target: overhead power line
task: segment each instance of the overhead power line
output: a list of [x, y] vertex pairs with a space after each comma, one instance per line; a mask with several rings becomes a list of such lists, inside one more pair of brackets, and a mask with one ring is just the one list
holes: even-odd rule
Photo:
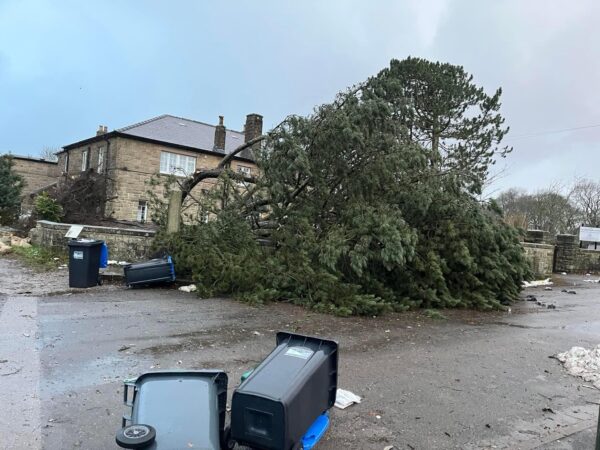
[[526, 134], [518, 135], [507, 137], [506, 141], [509, 141], [545, 135], [562, 133], [566, 132], [575, 131], [586, 129], [596, 128], [600, 127], [600, 124], [595, 124], [593, 125], [581, 126], [577, 127], [567, 128], [554, 130], [550, 130]]

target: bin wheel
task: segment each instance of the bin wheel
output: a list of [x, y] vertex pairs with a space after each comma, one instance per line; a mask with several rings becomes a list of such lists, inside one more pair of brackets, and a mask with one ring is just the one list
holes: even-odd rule
[[304, 447], [302, 442], [298, 443], [293, 447], [293, 450], [304, 450]]
[[225, 427], [222, 434], [221, 441], [220, 446], [221, 444], [221, 449], [226, 450], [231, 450], [235, 448], [236, 444], [236, 443], [231, 437], [231, 430], [230, 426], [225, 426]]
[[98, 278], [98, 284], [100, 287], [103, 283], [103, 280], [101, 275], [99, 275]]
[[148, 446], [154, 442], [156, 435], [155, 429], [151, 425], [137, 424], [133, 424], [119, 430], [116, 435], [116, 442], [120, 447], [130, 449], [141, 449]]

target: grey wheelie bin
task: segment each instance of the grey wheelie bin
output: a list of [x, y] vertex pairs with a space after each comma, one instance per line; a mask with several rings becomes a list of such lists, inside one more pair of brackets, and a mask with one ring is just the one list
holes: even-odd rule
[[194, 448], [209, 450], [220, 450], [225, 440], [224, 432], [228, 377], [223, 371], [199, 370], [197, 371], [169, 371], [145, 373], [136, 379], [125, 382], [124, 403], [131, 408], [131, 414], [123, 417], [122, 428], [117, 432], [116, 441], [121, 448], [140, 448], [156, 450], [164, 450]]
[[302, 448], [302, 438], [317, 418], [331, 408], [335, 404], [338, 372], [338, 344], [334, 341], [284, 332], [279, 332], [276, 338], [276, 347], [272, 352], [240, 385], [233, 393], [231, 416], [231, 439], [239, 444], [264, 450], [294, 450]]

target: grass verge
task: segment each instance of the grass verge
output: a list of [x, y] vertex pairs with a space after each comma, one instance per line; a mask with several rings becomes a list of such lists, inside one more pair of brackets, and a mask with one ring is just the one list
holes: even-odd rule
[[27, 266], [38, 271], [47, 271], [57, 269], [59, 266], [68, 262], [68, 255], [64, 252], [53, 249], [49, 249], [33, 245], [30, 247], [13, 247], [11, 255], [13, 255]]

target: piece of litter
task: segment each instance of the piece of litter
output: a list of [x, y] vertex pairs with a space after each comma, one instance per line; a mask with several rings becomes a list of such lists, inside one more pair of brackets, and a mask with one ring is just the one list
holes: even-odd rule
[[393, 450], [394, 448], [395, 447], [391, 445], [389, 446], [384, 447], [384, 449], [382, 450]]
[[584, 279], [583, 282], [592, 283], [600, 283], [600, 279]]
[[377, 420], [381, 419], [381, 416], [379, 415], [374, 416], [377, 418], [375, 419], [379, 419]]
[[555, 414], [554, 410], [552, 408], [548, 407], [546, 407], [542, 408], [543, 413], [544, 412], [548, 412], [554, 414]]
[[562, 272], [561, 275], [567, 275], [567, 272]]
[[30, 337], [30, 334], [26, 333], [23, 333], [23, 336], [26, 337]]
[[347, 390], [342, 389], [338, 388], [336, 392], [336, 398], [334, 406], [340, 409], [345, 409], [353, 404], [357, 403], [361, 403], [361, 397]]
[[122, 352], [127, 350], [131, 348], [131, 345], [125, 345], [121, 346], [118, 350], [118, 352]]
[[261, 333], [257, 331], [253, 331], [253, 334], [257, 336], [260, 336], [261, 334]]
[[188, 292], [194, 292], [198, 289], [197, 288], [195, 284], [190, 284], [192, 285], [183, 286], [179, 287], [179, 291]]
[[546, 291], [551, 291], [553, 290], [552, 287], [548, 287], [550, 286], [546, 287], [543, 289]]
[[390, 331], [391, 330], [387, 329], [386, 328], [385, 333], [390, 333]]
[[524, 288], [531, 287], [543, 286], [552, 285], [553, 283], [550, 278], [547, 278], [542, 280], [524, 281], [522, 285]]

